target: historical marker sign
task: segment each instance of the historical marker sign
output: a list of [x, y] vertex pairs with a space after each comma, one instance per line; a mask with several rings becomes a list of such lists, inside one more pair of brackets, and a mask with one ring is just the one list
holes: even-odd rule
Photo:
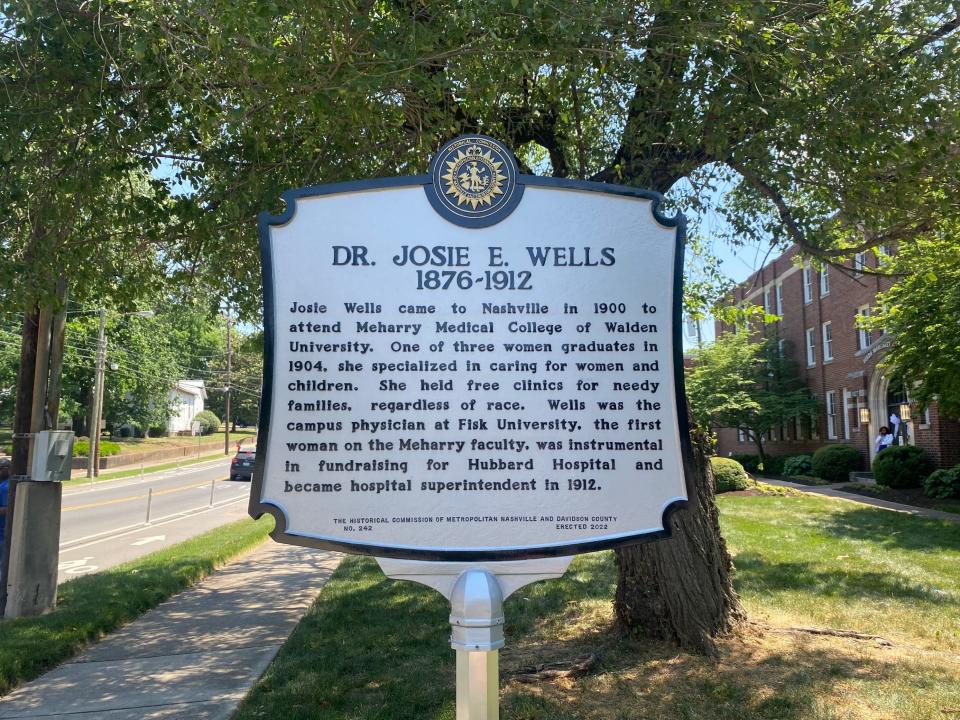
[[501, 559], [569, 554], [664, 536], [666, 514], [685, 503], [690, 452], [682, 385], [680, 314], [683, 219], [662, 217], [659, 194], [624, 187], [519, 175], [511, 151], [490, 137], [468, 136], [449, 142], [433, 160], [430, 175], [305, 188], [285, 193], [285, 214], [260, 218], [266, 334], [265, 380], [251, 514], [273, 513], [278, 523], [273, 537], [283, 542], [395, 557], [462, 560]]

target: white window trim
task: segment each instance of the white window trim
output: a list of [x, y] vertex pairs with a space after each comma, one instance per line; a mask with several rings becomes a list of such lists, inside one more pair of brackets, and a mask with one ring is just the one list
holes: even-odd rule
[[855, 277], [861, 277], [866, 266], [866, 252], [859, 252], [854, 255], [853, 268], [855, 272]]
[[807, 328], [806, 335], [807, 367], [816, 367], [815, 328]]
[[827, 439], [833, 440], [837, 439], [836, 395], [836, 391], [827, 391], [825, 397], [827, 424]]
[[820, 282], [820, 297], [824, 297], [830, 294], [829, 265], [824, 265], [819, 272]]
[[[858, 350], [865, 350], [870, 344], [869, 330], [856, 325], [858, 340]], [[870, 317], [870, 305], [865, 305], [858, 308], [855, 319], [859, 319], [859, 317]]]
[[832, 321], [827, 321], [822, 324], [822, 348], [823, 362], [826, 363], [831, 362], [834, 358], [832, 347]]
[[783, 315], [783, 286], [781, 281], [778, 281], [775, 286], [775, 291], [776, 313], [779, 317]]
[[802, 269], [803, 292], [804, 304], [808, 304], [812, 302], [813, 298], [813, 285], [812, 268], [809, 264], [805, 264]]

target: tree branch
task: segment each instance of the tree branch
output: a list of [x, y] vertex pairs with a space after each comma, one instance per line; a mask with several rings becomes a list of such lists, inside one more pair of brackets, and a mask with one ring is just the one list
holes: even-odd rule
[[914, 53], [945, 37], [960, 27], [960, 13], [956, 17], [943, 23], [941, 26], [932, 31], [920, 36], [907, 46], [899, 51], [898, 56], [903, 57]]

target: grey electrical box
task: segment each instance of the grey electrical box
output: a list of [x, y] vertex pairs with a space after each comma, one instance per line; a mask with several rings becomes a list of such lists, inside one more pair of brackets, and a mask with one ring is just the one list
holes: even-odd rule
[[70, 479], [72, 467], [72, 458], [74, 434], [72, 431], [40, 431], [35, 437], [31, 474], [32, 480], [37, 481], [59, 482]]

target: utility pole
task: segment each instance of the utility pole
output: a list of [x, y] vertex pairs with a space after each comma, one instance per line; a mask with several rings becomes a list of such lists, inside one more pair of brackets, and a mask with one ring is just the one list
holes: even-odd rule
[[105, 330], [106, 309], [102, 307], [99, 311], [99, 328], [97, 346], [95, 381], [92, 400], [91, 413], [91, 425], [89, 433], [89, 439], [87, 477], [91, 478], [99, 475], [99, 461], [100, 427], [102, 412], [106, 346]]
[[230, 455], [230, 434], [231, 412], [231, 382], [232, 360], [232, 340], [231, 338], [232, 320], [228, 306], [227, 313], [226, 360], [227, 363], [225, 393], [225, 442], [224, 449], [225, 455]]

